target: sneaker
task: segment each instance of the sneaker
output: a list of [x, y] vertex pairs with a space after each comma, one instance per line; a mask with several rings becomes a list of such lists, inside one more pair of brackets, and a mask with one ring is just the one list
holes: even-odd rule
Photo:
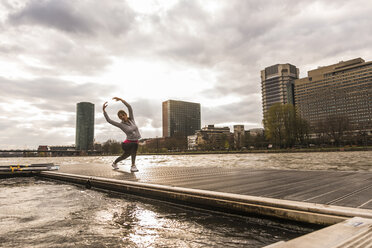
[[112, 166], [114, 170], [117, 170], [118, 168], [117, 164], [113, 163], [112, 162]]
[[138, 172], [139, 171], [135, 165], [132, 165], [130, 171], [133, 172]]

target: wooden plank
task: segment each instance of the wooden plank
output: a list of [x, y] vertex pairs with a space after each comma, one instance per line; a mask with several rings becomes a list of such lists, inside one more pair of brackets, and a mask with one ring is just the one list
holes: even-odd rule
[[129, 166], [121, 166], [121, 168], [128, 169], [128, 173], [122, 170], [120, 174], [109, 167], [103, 167], [98, 165], [75, 165], [63, 166], [60, 170], [61, 172], [74, 173], [82, 175], [95, 176], [165, 185], [232, 193], [266, 197], [316, 203], [329, 204], [335, 204], [341, 206], [346, 206], [357, 207], [363, 204], [362, 208], [371, 208], [372, 202], [368, 202], [370, 198], [369, 194], [370, 190], [359, 191], [368, 186], [372, 178], [372, 172], [351, 172], [329, 171], [316, 171], [274, 170], [275, 169], [264, 170], [245, 168], [230, 168], [216, 167], [212, 168], [206, 167], [153, 167], [140, 169], [140, 172], [135, 174], [129, 172]]
[[364, 188], [360, 189], [354, 193], [346, 196], [338, 200], [333, 202], [332, 204], [335, 204], [350, 207], [359, 207], [365, 205], [364, 207], [365, 209], [367, 205], [372, 199], [372, 184], [370, 184], [370, 185]]
[[340, 188], [345, 187], [345, 181], [350, 182], [354, 180], [363, 180], [363, 184], [369, 184], [368, 179], [364, 179], [359, 177], [358, 175], [353, 174], [346, 177], [348, 178], [343, 177], [333, 176], [331, 178], [327, 178], [327, 180], [317, 180], [310, 182], [303, 183], [301, 182], [297, 185], [295, 185], [292, 189], [282, 192], [275, 193], [267, 195], [269, 197], [276, 197], [286, 199], [306, 200], [310, 198], [314, 198], [314, 196], [319, 196], [326, 195], [330, 196], [332, 192], [337, 192]]

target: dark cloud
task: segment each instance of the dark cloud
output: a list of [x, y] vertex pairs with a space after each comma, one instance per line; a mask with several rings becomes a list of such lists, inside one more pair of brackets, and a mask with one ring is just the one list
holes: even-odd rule
[[31, 25], [42, 26], [58, 30], [69, 33], [85, 34], [90, 35], [96, 35], [101, 31], [103, 31], [117, 35], [127, 32], [131, 25], [135, 16], [132, 10], [122, 1], [111, 1], [108, 3], [104, 3], [100, 1], [94, 4], [84, 1], [74, 1], [48, 0], [32, 0], [23, 8], [9, 15], [8, 19], [11, 24], [16, 25]]
[[[372, 16], [367, 13], [372, 7], [367, 1], [361, 1], [357, 4], [346, 1], [255, 1], [230, 1], [222, 11], [211, 14], [201, 10], [202, 6], [193, 1], [182, 1], [162, 17], [162, 21], [155, 24], [155, 32], [159, 31], [158, 37], [165, 37], [166, 42], [158, 54], [178, 62], [187, 63], [197, 67], [205, 67], [212, 68], [219, 73], [218, 83], [215, 89], [220, 94], [227, 94], [231, 93], [244, 95], [259, 89], [260, 79], [260, 70], [273, 64], [282, 63], [291, 63], [297, 65], [301, 69], [311, 61], [321, 62], [325, 58], [334, 63], [346, 57], [350, 58], [357, 57], [364, 53], [368, 54], [365, 49], [372, 40], [372, 30], [368, 27], [372, 20]], [[356, 55], [349, 55], [351, 50]], [[361, 33], [362, 39], [357, 33]], [[359, 7], [368, 6], [364, 9]]]
[[101, 97], [110, 96], [115, 91], [116, 87], [112, 85], [103, 85], [92, 83], [88, 83], [78, 84], [68, 81], [52, 78], [41, 78], [30, 80], [22, 79], [16, 80], [12, 80], [0, 77], [0, 90], [4, 95], [2, 101], [23, 100], [21, 101], [29, 102], [33, 105], [45, 110], [62, 110], [71, 111], [73, 106], [82, 101], [101, 102]]
[[209, 13], [203, 10], [202, 2], [194, 1], [181, 1], [163, 17], [161, 22], [155, 23], [156, 27], [155, 32], [159, 31], [167, 43], [161, 51], [166, 55], [175, 59], [199, 64], [212, 66], [225, 60], [237, 61], [247, 58], [251, 61], [251, 52], [250, 48], [256, 44], [258, 38], [267, 35], [270, 31], [281, 27], [281, 23], [288, 19], [292, 18], [296, 11], [300, 11], [299, 4], [293, 1], [270, 2], [254, 1], [230, 1], [224, 10], [218, 13]]
[[[22, 58], [15, 58], [19, 64], [23, 64], [24, 70], [39, 75], [43, 75], [86, 74], [98, 74], [105, 70], [107, 66], [111, 64], [111, 56], [118, 56], [123, 49], [127, 49], [125, 38], [128, 32], [132, 29], [136, 15], [123, 1], [115, 0], [107, 2], [99, 1], [94, 4], [84, 1], [44, 0], [31, 0], [21, 7], [11, 9], [5, 24], [5, 30], [12, 35], [17, 34], [17, 48], [23, 50], [23, 55], [40, 61], [42, 66], [31, 66], [24, 62]], [[7, 51], [16, 52], [14, 47], [8, 46]]]
[[63, 31], [75, 33], [92, 33], [92, 30], [88, 21], [89, 20], [84, 20], [83, 15], [81, 15], [82, 10], [75, 8], [71, 5], [68, 5], [68, 2], [62, 1], [31, 1], [25, 8], [20, 11], [9, 16], [9, 21], [13, 24], [33, 25], [35, 24], [55, 28]]
[[202, 107], [202, 119], [205, 125], [211, 124], [228, 123], [234, 122], [237, 123], [245, 123], [249, 122], [256, 126], [260, 126], [262, 119], [262, 111], [261, 107], [257, 102], [257, 97], [247, 97], [238, 101], [233, 103], [220, 106], [212, 107]]

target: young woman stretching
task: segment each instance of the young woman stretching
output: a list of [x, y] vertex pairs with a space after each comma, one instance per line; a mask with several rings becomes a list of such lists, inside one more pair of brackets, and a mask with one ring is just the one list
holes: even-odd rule
[[117, 114], [121, 122], [116, 122], [110, 119], [108, 115], [105, 110], [108, 105], [106, 101], [103, 105], [103, 112], [107, 122], [119, 128], [127, 135], [127, 139], [122, 143], [123, 154], [114, 161], [112, 165], [113, 169], [118, 169], [117, 163], [125, 159], [130, 156], [132, 161], [131, 172], [138, 172], [135, 163], [136, 155], [138, 147], [138, 141], [141, 137], [137, 126], [134, 119], [132, 108], [126, 101], [117, 97], [112, 98], [117, 101], [121, 101], [128, 109], [129, 113], [129, 117], [124, 110], [119, 110]]

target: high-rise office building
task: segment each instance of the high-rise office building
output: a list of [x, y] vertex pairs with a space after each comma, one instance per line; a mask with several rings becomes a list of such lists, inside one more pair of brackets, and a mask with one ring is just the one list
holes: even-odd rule
[[350, 60], [308, 71], [308, 77], [295, 80], [295, 97], [296, 105], [300, 114], [304, 119], [308, 120], [311, 126], [316, 126], [321, 121], [337, 116], [346, 117], [355, 130], [364, 130], [372, 128], [372, 61], [366, 62], [360, 58]]
[[87, 102], [81, 102], [77, 104], [76, 127], [76, 135], [75, 139], [76, 149], [79, 150], [85, 150], [85, 151], [93, 148], [94, 132], [94, 104]]
[[201, 126], [201, 112], [199, 103], [186, 102], [182, 101], [169, 100], [162, 103], [163, 125], [163, 137], [173, 137], [176, 133], [186, 136], [195, 134], [195, 130], [200, 130]]
[[278, 64], [268, 67], [261, 71], [261, 81], [262, 99], [263, 113], [264, 117], [269, 108], [276, 103], [288, 104], [286, 103], [294, 104], [294, 100], [293, 93], [294, 95], [293, 82], [294, 80], [299, 78], [299, 70], [296, 66], [286, 63], [288, 64]]

